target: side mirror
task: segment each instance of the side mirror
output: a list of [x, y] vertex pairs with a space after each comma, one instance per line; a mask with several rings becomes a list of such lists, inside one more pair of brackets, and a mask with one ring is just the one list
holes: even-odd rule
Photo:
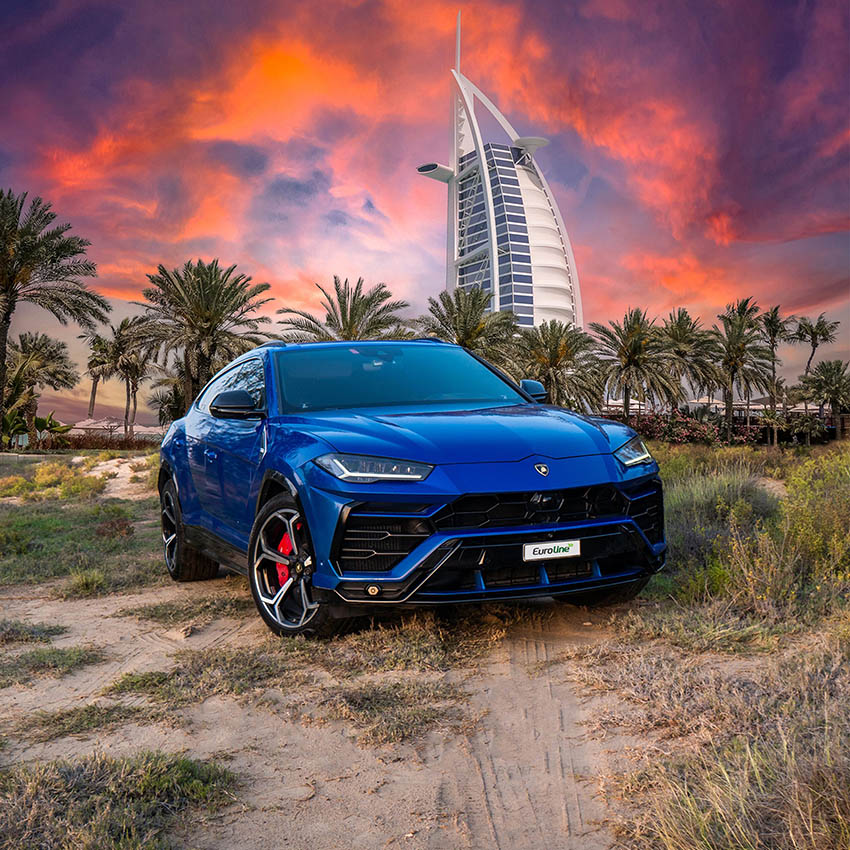
[[241, 419], [258, 418], [263, 414], [256, 407], [253, 397], [246, 390], [231, 390], [223, 392], [216, 396], [210, 406], [210, 411], [213, 416], [220, 418]]
[[548, 393], [542, 383], [536, 380], [524, 379], [520, 381], [521, 389], [539, 403], [545, 403], [548, 399]]

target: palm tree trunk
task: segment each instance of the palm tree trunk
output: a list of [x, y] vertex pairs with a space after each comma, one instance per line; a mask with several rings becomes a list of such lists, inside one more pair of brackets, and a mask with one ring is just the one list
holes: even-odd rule
[[630, 402], [631, 398], [630, 387], [631, 386], [627, 385], [624, 388], [624, 416], [627, 423], [629, 421], [630, 413]]
[[97, 390], [100, 378], [96, 375], [92, 377], [92, 385], [88, 409], [88, 418], [92, 420], [94, 413]]
[[[804, 372], [804, 376], [808, 376], [813, 358], [814, 358], [817, 346], [818, 345], [811, 345], [811, 351]], [[804, 395], [803, 401], [804, 403], [804, 410], [806, 415], [808, 415], [808, 407], [807, 400]]]
[[776, 349], [774, 348], [772, 352], [771, 365], [772, 374], [771, 381], [771, 390], [770, 395], [771, 411], [774, 415], [776, 412]]
[[38, 401], [33, 388], [28, 388], [32, 398], [26, 402], [24, 409], [24, 414], [27, 428], [28, 440], [28, 448], [35, 451], [38, 441], [38, 436], [35, 421], [37, 410]]
[[129, 438], [134, 439], [134, 427], [137, 410], [137, 393], [138, 389], [135, 385], [132, 389], [132, 411], [129, 426]]
[[727, 441], [731, 442], [732, 437], [733, 417], [733, 394], [731, 386], [723, 387], [723, 393], [725, 408], [726, 433]]
[[[7, 354], [8, 335], [11, 321], [11, 314], [7, 311], [0, 319], [0, 423], [2, 423], [5, 412], [5, 389], [7, 373], [7, 366], [6, 362]], [[2, 450], [2, 441], [0, 441], [0, 450]]]
[[128, 437], [129, 421], [131, 398], [130, 380], [125, 378], [125, 397], [126, 395], [124, 418], [124, 435], [125, 439]]
[[751, 424], [750, 398], [750, 392], [748, 388], [746, 394], [746, 423], [748, 430]]

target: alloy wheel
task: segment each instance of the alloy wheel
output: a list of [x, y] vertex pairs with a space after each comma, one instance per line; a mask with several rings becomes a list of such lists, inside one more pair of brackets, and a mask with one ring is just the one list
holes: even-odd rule
[[304, 523], [298, 511], [294, 509], [281, 509], [273, 513], [263, 522], [256, 539], [252, 563], [253, 577], [258, 599], [270, 618], [282, 628], [296, 630], [308, 624], [316, 614], [319, 607], [311, 598], [309, 583], [314, 564]]
[[161, 507], [161, 520], [165, 562], [170, 573], [174, 574], [176, 566], [178, 535], [177, 512], [172, 494], [167, 490], [162, 494]]

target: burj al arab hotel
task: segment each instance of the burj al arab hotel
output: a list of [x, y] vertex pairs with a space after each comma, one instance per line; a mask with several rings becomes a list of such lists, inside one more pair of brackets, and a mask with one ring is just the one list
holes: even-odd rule
[[[460, 71], [460, 17], [458, 13], [455, 68], [451, 72], [453, 78], [451, 155], [449, 166], [431, 162], [418, 167], [419, 173], [448, 184], [447, 289], [478, 286], [494, 295], [490, 307], [495, 311], [513, 310], [520, 326], [530, 326], [554, 319], [580, 326], [583, 322], [579, 280], [572, 248], [557, 204], [535, 158], [536, 151], [548, 142], [542, 137], [521, 137], [489, 98]], [[476, 115], [476, 107], [487, 109], [507, 135], [503, 141], [484, 141]]]

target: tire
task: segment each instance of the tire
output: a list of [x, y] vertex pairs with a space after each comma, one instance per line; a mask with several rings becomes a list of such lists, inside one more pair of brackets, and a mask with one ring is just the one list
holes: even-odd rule
[[208, 580], [217, 577], [220, 564], [185, 542], [185, 531], [176, 486], [172, 480], [168, 480], [163, 486], [160, 494], [162, 534], [166, 567], [172, 579], [181, 582]]
[[626, 584], [619, 585], [609, 589], [604, 589], [562, 597], [563, 601], [569, 602], [570, 604], [592, 608], [606, 607], [631, 601], [645, 588], [649, 581], [650, 577], [644, 577]]
[[307, 523], [294, 499], [286, 493], [271, 497], [257, 513], [250, 538], [248, 572], [251, 591], [260, 616], [271, 631], [280, 636], [308, 635], [325, 637], [337, 634], [348, 626], [351, 618], [336, 618], [331, 616], [326, 605], [312, 600], [310, 577], [314, 566], [313, 547]]

